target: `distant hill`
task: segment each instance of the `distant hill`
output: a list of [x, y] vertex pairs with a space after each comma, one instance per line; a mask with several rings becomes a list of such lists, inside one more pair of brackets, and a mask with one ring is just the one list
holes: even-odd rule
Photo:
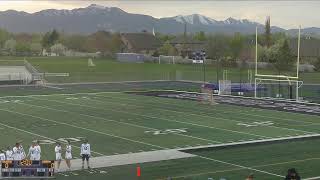
[[[70, 10], [63, 10], [49, 9], [34, 13], [29, 13], [12, 10], [9, 10], [0, 12], [0, 27], [14, 33], [25, 32], [31, 33], [34, 32], [45, 32], [54, 29], [68, 33], [72, 33], [87, 34], [102, 30], [113, 32], [140, 32], [144, 30], [150, 31], [154, 28], [156, 32], [175, 34], [181, 34], [184, 30], [184, 24], [187, 24], [187, 28], [188, 32], [197, 32], [202, 31], [207, 32], [232, 34], [235, 32], [239, 32], [244, 34], [255, 33], [255, 27], [258, 26], [259, 32], [263, 32], [264, 25], [246, 19], [236, 20], [238, 19], [229, 18], [223, 21], [218, 21], [208, 17], [196, 14], [185, 16], [178, 15], [178, 16], [157, 19], [151, 16], [145, 15], [128, 13], [116, 7], [106, 7], [93, 4], [85, 8], [81, 8]], [[302, 32], [312, 35], [320, 35], [320, 28], [313, 27], [304, 29]], [[287, 32], [293, 35], [298, 31], [296, 29], [286, 30], [280, 27], [272, 27], [272, 32]]]

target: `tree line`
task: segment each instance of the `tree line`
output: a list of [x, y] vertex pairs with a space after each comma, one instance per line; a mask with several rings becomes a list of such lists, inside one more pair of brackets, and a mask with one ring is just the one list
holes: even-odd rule
[[46, 50], [46, 52], [54, 53], [58, 55], [63, 55], [63, 53], [69, 50], [70, 51], [93, 53], [99, 52], [103, 55], [108, 56], [120, 52], [123, 45], [119, 33], [112, 33], [104, 31], [99, 31], [95, 33], [89, 35], [73, 34], [68, 34], [54, 30], [47, 32], [43, 34], [39, 33], [34, 33], [30, 34], [26, 33], [13, 34], [3, 29], [0, 29], [0, 55], [7, 56], [37, 56], [42, 55], [43, 51]]

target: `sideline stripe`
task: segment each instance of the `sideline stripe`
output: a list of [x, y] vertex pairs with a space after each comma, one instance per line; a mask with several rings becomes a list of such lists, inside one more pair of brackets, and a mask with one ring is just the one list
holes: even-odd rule
[[[242, 170], [245, 168], [235, 168], [233, 169], [224, 170], [216, 171], [212, 171], [201, 173], [191, 174], [179, 176], [173, 177], [171, 177], [175, 179], [178, 178], [182, 178], [196, 176], [211, 174], [213, 174], [225, 172], [229, 172]], [[310, 159], [306, 159], [290, 161], [275, 163], [260, 165], [255, 165], [251, 167], [255, 168], [265, 167], [272, 166], [286, 164], [301, 162], [316, 160], [319, 160], [320, 158], [308, 158]], [[320, 175], [319, 177], [316, 177], [304, 179], [305, 180], [316, 180], [317, 178], [320, 179]], [[166, 178], [164, 179], [157, 179], [160, 180], [166, 180]]]
[[304, 180], [319, 180], [320, 178], [320, 176], [316, 177], [314, 177], [303, 179]]
[[266, 171], [260, 170], [253, 168], [248, 167], [240, 165], [227, 162], [215, 159], [202, 156], [197, 155], [199, 156], [196, 157], [200, 157], [200, 158], [212, 161], [217, 162], [224, 164], [225, 164], [238, 167], [240, 168], [247, 169], [262, 173], [270, 175], [279, 177], [284, 178], [284, 176], [272, 173]]
[[71, 95], [69, 96], [76, 95], [88, 95], [105, 94], [119, 94], [123, 92], [93, 92], [91, 93], [69, 93], [53, 94], [48, 94], [29, 95], [13, 96], [0, 96], [0, 99], [7, 98], [23, 98], [34, 97], [38, 97], [38, 96], [40, 97], [45, 96], [43, 97], [50, 96], [67, 96]]

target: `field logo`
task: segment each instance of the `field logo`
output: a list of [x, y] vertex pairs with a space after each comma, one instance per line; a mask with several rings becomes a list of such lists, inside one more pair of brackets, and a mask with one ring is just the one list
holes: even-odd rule
[[145, 133], [150, 133], [154, 135], [161, 135], [172, 134], [176, 134], [185, 133], [187, 132], [187, 128], [181, 128], [177, 129], [171, 129], [161, 130], [157, 130], [145, 131]]
[[78, 142], [80, 142], [85, 138], [81, 137], [77, 137], [73, 138], [59, 138], [55, 140], [39, 140], [39, 144], [55, 144], [57, 142], [67, 143], [68, 139], [71, 143]]
[[245, 123], [238, 123], [237, 125], [241, 126], [250, 127], [265, 126], [269, 126], [275, 124], [273, 122], [269, 121], [262, 121], [264, 122], [259, 122]]

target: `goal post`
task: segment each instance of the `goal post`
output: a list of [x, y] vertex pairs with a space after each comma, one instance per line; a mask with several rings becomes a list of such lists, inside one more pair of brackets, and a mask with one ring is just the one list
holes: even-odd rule
[[[263, 75], [263, 73], [259, 72], [259, 68], [258, 45], [258, 29], [256, 26], [256, 34], [255, 41], [256, 39], [255, 62], [255, 73], [254, 96], [256, 98], [266, 98], [283, 99], [300, 101], [299, 90], [304, 82], [299, 80], [300, 55], [300, 49], [301, 29], [300, 25], [298, 31], [297, 54], [297, 58], [295, 64], [294, 62], [295, 67], [290, 72], [282, 73], [272, 74], [272, 72], [276, 72], [278, 71], [271, 71], [267, 73], [265, 71]], [[271, 67], [274, 64], [270, 64]]]
[[158, 63], [161, 64], [161, 63], [164, 64], [175, 64], [175, 56], [170, 56], [160, 55], [158, 59]]

